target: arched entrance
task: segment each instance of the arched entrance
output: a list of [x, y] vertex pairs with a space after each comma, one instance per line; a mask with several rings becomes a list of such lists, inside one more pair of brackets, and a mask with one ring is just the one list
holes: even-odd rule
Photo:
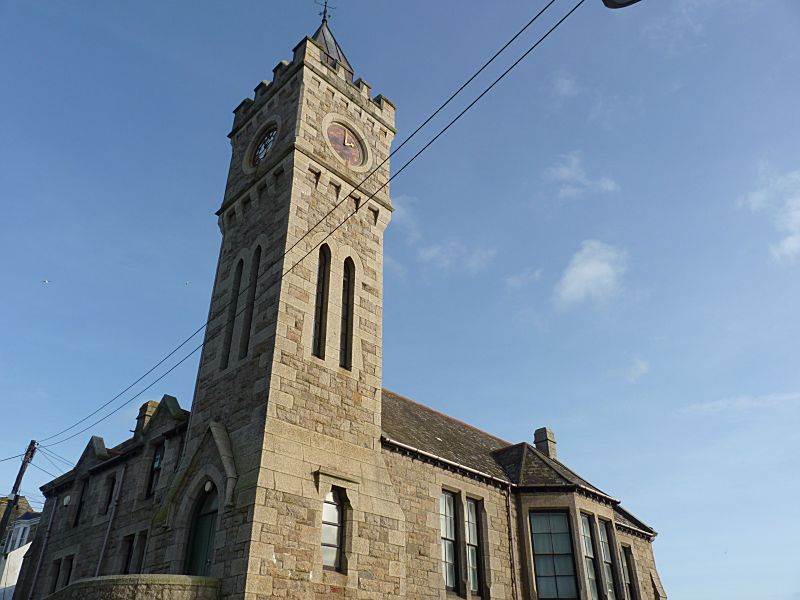
[[208, 576], [213, 559], [216, 524], [218, 512], [218, 495], [216, 487], [211, 482], [207, 482], [203, 493], [198, 500], [192, 519], [184, 572], [189, 575]]

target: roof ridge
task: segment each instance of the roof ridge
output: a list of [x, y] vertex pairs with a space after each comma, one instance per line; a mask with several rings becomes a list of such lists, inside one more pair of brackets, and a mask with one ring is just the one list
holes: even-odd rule
[[[538, 457], [546, 463], [551, 462], [579, 480], [579, 481], [588, 485], [598, 492], [609, 498], [614, 498], [612, 496], [593, 484], [560, 461], [548, 456], [531, 445], [527, 444], [530, 450], [534, 451]], [[564, 474], [559, 473], [563, 478]]]
[[479, 428], [458, 419], [431, 407], [385, 388], [382, 388], [382, 393], [386, 392], [401, 399], [417, 405], [431, 411], [459, 424], [485, 435], [488, 436], [509, 446], [517, 445], [511, 443], [506, 440]]

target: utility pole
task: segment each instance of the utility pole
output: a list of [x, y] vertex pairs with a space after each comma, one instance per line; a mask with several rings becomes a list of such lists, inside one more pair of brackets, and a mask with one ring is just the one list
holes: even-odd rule
[[0, 519], [0, 543], [4, 543], [5, 539], [6, 529], [12, 514], [18, 503], [21, 484], [28, 465], [32, 460], [37, 448], [37, 444], [35, 440], [31, 440], [25, 453], [21, 464], [13, 487], [11, 493], [12, 499], [6, 506], [2, 519]]

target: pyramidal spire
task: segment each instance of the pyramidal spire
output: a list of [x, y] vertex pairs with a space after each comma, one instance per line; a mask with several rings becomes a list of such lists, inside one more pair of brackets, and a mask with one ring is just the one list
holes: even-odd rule
[[354, 71], [340, 46], [333, 35], [328, 24], [327, 11], [323, 13], [322, 23], [315, 33], [311, 36], [314, 41], [320, 45], [328, 56], [328, 61], [331, 66], [335, 66], [340, 63], [349, 73], [352, 77]]

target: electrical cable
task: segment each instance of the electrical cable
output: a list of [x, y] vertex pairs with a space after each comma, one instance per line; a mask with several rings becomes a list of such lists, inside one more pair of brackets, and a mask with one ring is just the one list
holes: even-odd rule
[[[393, 175], [366, 199], [371, 199], [386, 187], [459, 120], [557, 29], [580, 7], [584, 4], [586, 0], [581, 0], [515, 61], [465, 108], [419, 150]], [[44, 446], [48, 448], [68, 441], [87, 431], [108, 418], [132, 402], [173, 371], [222, 331], [222, 327], [217, 333], [210, 335], [202, 342], [187, 354], [177, 363], [121, 405], [106, 415], [85, 428], [65, 438]], [[362, 202], [358, 206], [298, 260], [274, 282], [256, 296], [260, 297], [277, 284], [299, 264], [352, 217], [359, 212], [366, 202]], [[56, 437], [80, 424], [110, 404], [110, 402], [61, 433], [43, 439], [48, 440]], [[201, 330], [207, 326], [209, 321], [169, 355], [172, 355]], [[235, 319], [244, 312], [244, 308], [227, 321], [226, 324]], [[130, 385], [128, 389], [143, 379], [146, 375]], [[285, 258], [296, 244], [283, 254]]]
[[[509, 47], [516, 40], [548, 10], [558, 0], [551, 0], [538, 13], [470, 77], [442, 104], [428, 117], [394, 150], [357, 185], [350, 193], [345, 196], [287, 250], [271, 265], [264, 270], [267, 272], [278, 264], [304, 239], [309, 235], [320, 225], [354, 193], [360, 190], [361, 186], [380, 169], [424, 128]], [[141, 376], [115, 396], [92, 412], [70, 426], [38, 441], [44, 442], [55, 438], [71, 430], [92, 417], [121, 397], [163, 364], [201, 332], [209, 324], [210, 318]], [[243, 288], [236, 297], [237, 301], [254, 284], [250, 283]], [[220, 310], [224, 309], [234, 299], [230, 299]]]
[[4, 462], [12, 460], [16, 458], [20, 458], [24, 456], [26, 454], [22, 453], [20, 454], [1, 459], [0, 458], [0, 462]]
[[48, 475], [54, 479], [60, 476], [61, 475], [55, 475], [44, 469], [33, 462], [28, 463], [33, 467], [43, 472]]
[[65, 472], [63, 466], [59, 466], [56, 462], [49, 457], [46, 453], [42, 452], [41, 455], [44, 459], [48, 461], [56, 470], [62, 474]]
[[45, 447], [41, 446], [37, 444], [37, 449], [40, 451], [45, 453], [67, 465], [68, 465], [69, 469], [73, 467], [75, 463], [59, 455], [53, 451]]

